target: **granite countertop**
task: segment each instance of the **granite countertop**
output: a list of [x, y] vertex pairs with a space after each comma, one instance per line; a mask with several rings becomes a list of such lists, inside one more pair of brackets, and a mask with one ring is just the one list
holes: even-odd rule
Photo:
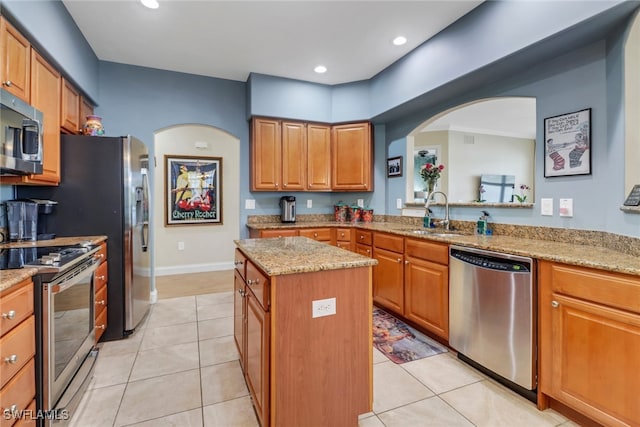
[[[106, 240], [108, 236], [79, 236], [77, 237], [63, 237], [47, 240], [19, 242], [14, 242], [0, 243], [0, 250], [11, 248], [26, 248], [35, 247], [58, 246], [73, 245], [88, 241], [94, 244], [99, 244]], [[37, 268], [21, 268], [23, 269], [4, 270], [0, 270], [0, 292], [4, 291], [37, 273]]]
[[412, 231], [423, 227], [402, 223], [382, 222], [362, 223], [340, 223], [332, 221], [319, 221], [317, 222], [302, 222], [293, 224], [273, 223], [263, 223], [247, 224], [248, 228], [256, 230], [287, 228], [344, 227], [391, 233], [419, 239], [424, 239], [493, 251], [529, 257], [541, 260], [545, 260], [640, 276], [640, 257], [592, 244], [579, 244], [557, 241], [499, 235], [481, 236], [468, 233], [443, 235], [432, 229], [434, 234], [417, 234]]
[[279, 237], [277, 238], [267, 238], [235, 240], [237, 247], [242, 250], [245, 255], [269, 276], [351, 268], [372, 266], [377, 264], [377, 260], [367, 257], [304, 237]]

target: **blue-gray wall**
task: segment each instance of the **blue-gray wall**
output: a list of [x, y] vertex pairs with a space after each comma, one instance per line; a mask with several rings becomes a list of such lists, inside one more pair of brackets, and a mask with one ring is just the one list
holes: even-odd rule
[[[360, 197], [378, 213], [398, 214], [395, 199], [404, 197], [404, 178], [385, 179], [385, 157], [404, 154], [406, 135], [431, 115], [467, 100], [488, 96], [505, 95], [537, 96], [540, 141], [543, 118], [588, 107], [593, 109], [593, 164], [591, 176], [543, 179], [543, 155], [540, 143], [536, 153], [536, 197], [574, 198], [575, 218], [541, 217], [537, 209], [495, 209], [491, 216], [503, 222], [605, 230], [636, 236], [640, 235], [640, 215], [623, 214], [618, 209], [624, 199], [623, 188], [624, 128], [622, 74], [622, 49], [627, 18], [640, 5], [638, 1], [508, 2], [486, 2], [418, 48], [368, 81], [331, 86], [255, 74], [244, 83], [96, 61], [59, 1], [46, 1], [42, 9], [33, 7], [33, 2], [0, 1], [21, 29], [34, 37], [81, 88], [95, 100], [109, 134], [129, 133], [138, 136], [151, 146], [154, 131], [177, 123], [201, 123], [216, 126], [240, 138], [242, 156], [248, 173], [241, 175], [241, 199], [256, 199], [256, 211], [247, 211], [241, 206], [242, 223], [248, 214], [275, 214], [280, 193], [253, 193], [249, 192], [248, 155], [249, 115], [262, 115], [323, 122], [336, 122], [371, 119], [375, 122], [375, 192], [362, 194], [298, 193], [299, 213], [330, 212], [331, 205], [337, 201], [353, 202]], [[457, 207], [453, 213], [453, 219], [474, 219], [480, 213]], [[306, 199], [313, 199], [313, 209], [305, 209]]]

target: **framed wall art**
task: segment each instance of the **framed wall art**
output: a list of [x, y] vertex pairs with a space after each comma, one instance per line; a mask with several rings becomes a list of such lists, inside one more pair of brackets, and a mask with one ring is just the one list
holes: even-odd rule
[[165, 225], [183, 225], [222, 224], [222, 157], [209, 157], [165, 155]]
[[552, 177], [591, 174], [591, 108], [544, 119], [544, 137], [545, 145], [544, 166], [545, 177]]
[[389, 158], [387, 160], [387, 177], [402, 177], [402, 156], [397, 157]]

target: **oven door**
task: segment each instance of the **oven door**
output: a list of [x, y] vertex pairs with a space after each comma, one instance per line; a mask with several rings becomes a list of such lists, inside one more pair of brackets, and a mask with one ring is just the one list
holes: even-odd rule
[[[93, 276], [101, 259], [93, 257], [48, 283], [42, 283], [42, 387], [42, 409], [49, 411], [55, 409], [62, 412], [54, 414], [52, 418], [62, 420], [70, 417], [71, 401], [80, 399], [82, 393], [70, 386], [87, 385], [92, 371], [82, 366], [85, 360], [92, 359], [91, 363], [95, 363], [95, 357], [87, 358], [95, 345]], [[88, 376], [88, 378], [73, 378], [76, 374]], [[70, 399], [75, 395], [81, 395], [76, 399]]]

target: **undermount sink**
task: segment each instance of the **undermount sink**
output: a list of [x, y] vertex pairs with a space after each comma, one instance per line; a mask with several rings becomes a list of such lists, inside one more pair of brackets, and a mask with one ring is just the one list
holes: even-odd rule
[[463, 236], [464, 234], [455, 231], [441, 230], [419, 229], [411, 231], [415, 234], [424, 235], [428, 235], [440, 237], [446, 237]]

